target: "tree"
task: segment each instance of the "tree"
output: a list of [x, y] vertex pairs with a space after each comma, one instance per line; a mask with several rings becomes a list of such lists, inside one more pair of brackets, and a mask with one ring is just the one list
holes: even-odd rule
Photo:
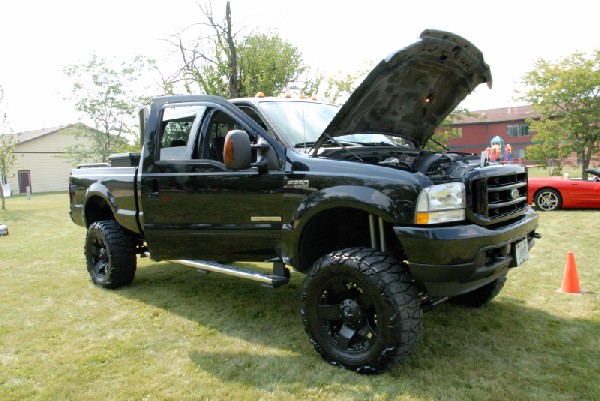
[[17, 136], [12, 134], [8, 124], [7, 114], [1, 109], [4, 93], [2, 88], [0, 85], [0, 194], [3, 211], [6, 207], [4, 193], [2, 185], [6, 184], [6, 179], [18, 162], [18, 156], [14, 153], [17, 143]]
[[343, 73], [342, 71], [338, 71], [337, 75], [333, 76], [329, 76], [326, 80], [326, 86], [323, 92], [324, 98], [333, 103], [344, 103], [368, 74], [372, 68], [372, 63], [369, 63], [363, 68], [353, 73]]
[[526, 120], [532, 126], [537, 128], [533, 129], [537, 131], [534, 144], [527, 147], [527, 159], [540, 164], [547, 169], [552, 161], [557, 167], [552, 171], [552, 175], [562, 175], [562, 168], [565, 163], [567, 158], [572, 155], [572, 148], [569, 146], [565, 146], [565, 141], [560, 126], [554, 126], [555, 123], [560, 123], [553, 119], [549, 119], [545, 120], [544, 124], [540, 124], [536, 126], [537, 122], [531, 119]]
[[110, 154], [127, 151], [130, 145], [127, 139], [122, 135], [108, 134], [108, 140], [106, 133], [90, 127], [82, 123], [77, 123], [67, 127], [62, 130], [63, 133], [71, 135], [75, 138], [81, 140], [73, 145], [65, 147], [62, 154], [56, 157], [69, 159], [75, 165], [87, 162], [101, 161], [106, 162]]
[[534, 110], [540, 114], [540, 120], [528, 120], [531, 130], [536, 132], [536, 141], [541, 143], [528, 147], [527, 154], [537, 158], [556, 159], [561, 162], [565, 155], [575, 152], [582, 161], [582, 178], [587, 179], [587, 169], [592, 158], [600, 149], [600, 50], [596, 50], [588, 59], [583, 53], [575, 53], [556, 62], [539, 59], [535, 62], [534, 69], [526, 74], [522, 79], [523, 84], [530, 89], [520, 98], [534, 105]]
[[[4, 133], [0, 133], [0, 184], [5, 185], [7, 177], [18, 162], [18, 158], [15, 152], [16, 145], [18, 144], [17, 135]], [[2, 186], [0, 185], [0, 195], [2, 202], [2, 209], [5, 209], [5, 201], [4, 192]]]
[[467, 109], [458, 107], [449, 114], [435, 131], [434, 135], [430, 139], [423, 147], [423, 149], [434, 151], [441, 151], [446, 149], [450, 139], [458, 137], [459, 135], [458, 131], [451, 126], [467, 117], [476, 117], [477, 114], [472, 113]]
[[300, 82], [300, 77], [308, 68], [302, 65], [302, 55], [298, 49], [282, 39], [277, 35], [255, 34], [245, 38], [238, 46], [238, 95], [243, 97], [248, 96], [253, 96], [258, 92], [263, 92], [267, 94], [276, 95], [286, 90], [297, 90], [303, 93], [307, 90], [306, 85]]
[[95, 130], [84, 129], [83, 125], [76, 125], [72, 127], [73, 133], [79, 137], [84, 137], [89, 140], [65, 149], [66, 155], [76, 163], [86, 160], [94, 159], [107, 162], [109, 154], [126, 150], [130, 136], [135, 132], [134, 126], [136, 122], [135, 113], [138, 107], [149, 102], [150, 97], [138, 94], [147, 89], [138, 84], [143, 73], [153, 66], [153, 61], [140, 56], [136, 57], [130, 62], [123, 62], [114, 68], [106, 59], [99, 58], [94, 54], [88, 62], [80, 65], [72, 65], [65, 68], [64, 73], [73, 80], [73, 85], [70, 99], [75, 100], [75, 108]]
[[222, 23], [215, 17], [210, 2], [199, 6], [204, 21], [192, 25], [172, 37], [169, 41], [179, 52], [182, 64], [172, 76], [162, 79], [165, 93], [173, 93], [177, 87], [182, 87], [185, 92], [217, 95], [227, 98], [254, 96], [259, 91], [269, 95], [277, 95], [285, 90], [296, 90], [300, 92], [315, 91], [322, 79], [322, 74], [310, 73], [310, 69], [302, 63], [302, 53], [295, 47], [275, 34], [251, 33], [243, 37], [240, 32], [234, 32], [230, 2], [226, 3], [225, 16]]

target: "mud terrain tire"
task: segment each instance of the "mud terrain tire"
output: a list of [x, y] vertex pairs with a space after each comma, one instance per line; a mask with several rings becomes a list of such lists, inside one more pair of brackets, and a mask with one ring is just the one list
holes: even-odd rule
[[302, 320], [310, 340], [319, 354], [328, 362], [361, 373], [375, 373], [385, 370], [409, 355], [417, 343], [422, 325], [422, 312], [418, 295], [410, 277], [393, 258], [379, 251], [368, 248], [350, 248], [330, 253], [318, 260], [310, 269], [304, 281], [302, 292]]
[[132, 235], [113, 220], [94, 222], [89, 228], [86, 237], [84, 248], [84, 252], [86, 260], [87, 268], [93, 283], [104, 288], [116, 288], [131, 284], [135, 276], [136, 266], [137, 261], [135, 241]]

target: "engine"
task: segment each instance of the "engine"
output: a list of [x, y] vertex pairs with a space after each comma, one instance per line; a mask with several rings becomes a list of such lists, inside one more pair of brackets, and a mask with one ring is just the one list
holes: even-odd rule
[[446, 182], [461, 176], [480, 165], [480, 157], [472, 154], [458, 153], [443, 153], [414, 149], [400, 149], [396, 147], [353, 147], [341, 149], [329, 149], [323, 152], [321, 156], [334, 159], [374, 164], [415, 173], [419, 172], [427, 176], [435, 183], [440, 182]]

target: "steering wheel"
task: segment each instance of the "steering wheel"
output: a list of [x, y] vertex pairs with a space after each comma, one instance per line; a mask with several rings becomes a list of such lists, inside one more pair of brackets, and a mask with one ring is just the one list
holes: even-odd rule
[[595, 182], [600, 182], [600, 177], [598, 176], [597, 176], [592, 180]]

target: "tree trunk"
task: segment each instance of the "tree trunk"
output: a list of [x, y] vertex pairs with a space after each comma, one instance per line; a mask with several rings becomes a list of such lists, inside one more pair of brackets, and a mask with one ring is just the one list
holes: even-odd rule
[[230, 3], [229, 0], [226, 4], [226, 26], [227, 42], [229, 50], [229, 73], [230, 71], [229, 83], [230, 97], [235, 98], [239, 96], [237, 65], [237, 55], [234, 41], [232, 35], [231, 10]]
[[592, 146], [585, 147], [584, 145], [582, 152], [582, 180], [587, 180], [588, 176], [587, 169], [591, 160], [592, 156], [593, 148], [593, 144], [590, 145]]
[[0, 193], [2, 208], [2, 210], [4, 210], [6, 209], [5, 204], [5, 200], [2, 181], [0, 178]]

